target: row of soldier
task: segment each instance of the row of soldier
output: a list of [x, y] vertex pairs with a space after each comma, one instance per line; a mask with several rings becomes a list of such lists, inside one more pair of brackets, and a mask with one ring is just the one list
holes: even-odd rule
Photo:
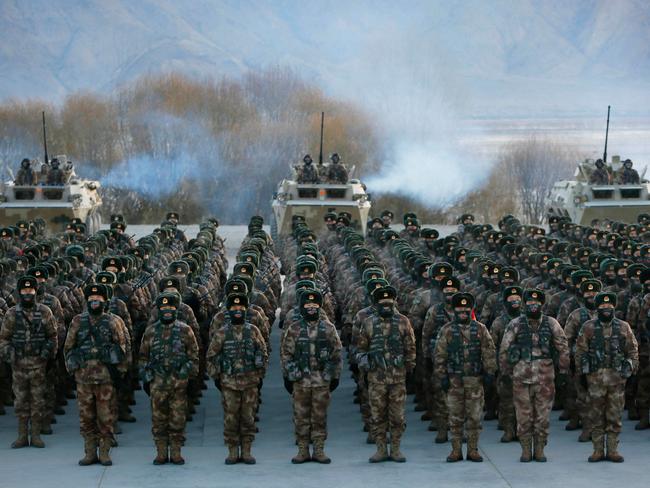
[[[408, 333], [393, 349], [402, 351], [396, 359], [411, 391], [416, 393], [417, 410], [424, 410], [423, 419], [432, 421], [429, 429], [438, 431], [436, 442], [446, 442], [448, 429], [452, 434], [452, 451], [448, 461], [463, 459], [459, 448], [465, 433], [468, 441], [468, 459], [481, 461], [477, 446], [484, 397], [487, 402], [486, 419], [499, 417], [499, 426], [504, 430], [503, 443], [519, 439], [522, 447], [521, 461], [544, 461], [551, 407], [564, 405], [568, 431], [582, 427], [580, 441], [593, 441], [594, 451], [589, 461], [623, 461], [617, 449], [626, 384], [631, 419], [640, 411], [639, 429], [648, 428], [648, 339], [645, 322], [650, 306], [650, 276], [646, 270], [649, 257], [647, 215], [640, 216], [639, 224], [603, 223], [601, 228], [587, 228], [551, 217], [549, 237], [541, 227], [522, 226], [513, 216], [506, 216], [495, 230], [489, 225], [474, 225], [472, 216], [465, 215], [457, 232], [441, 240], [434, 229], [422, 229], [415, 214], [404, 215], [404, 230], [399, 234], [390, 229], [392, 214], [388, 211], [370, 222], [367, 239], [350, 229], [350, 215], [326, 214], [327, 233], [317, 236], [296, 218], [294, 240], [283, 255], [283, 263], [305, 254], [317, 261], [318, 288], [333, 296], [326, 315], [341, 326], [341, 337], [348, 348], [350, 365], [357, 382], [356, 392], [369, 442], [377, 443], [377, 452], [370, 461], [386, 460], [386, 421], [396, 459], [402, 459], [399, 442], [403, 431], [403, 400], [400, 378], [392, 384], [395, 367], [386, 363], [391, 351], [370, 354], [370, 358], [383, 355], [378, 383], [360, 333], [368, 313], [381, 323], [380, 312], [412, 323], [417, 360], [410, 375]], [[393, 419], [379, 419], [389, 399], [373, 392], [389, 393], [386, 383], [395, 385]], [[307, 264], [294, 285], [304, 287], [303, 279], [314, 273], [314, 264]], [[475, 313], [479, 320], [469, 319], [467, 337], [452, 331]], [[387, 294], [386, 307], [372, 297], [376, 288]], [[641, 344], [641, 367], [638, 375], [637, 341]], [[466, 307], [454, 307], [454, 294]], [[484, 365], [474, 356], [484, 350]], [[490, 354], [489, 342], [501, 354]], [[473, 334], [480, 339], [471, 347]], [[376, 383], [384, 384], [383, 392]]]

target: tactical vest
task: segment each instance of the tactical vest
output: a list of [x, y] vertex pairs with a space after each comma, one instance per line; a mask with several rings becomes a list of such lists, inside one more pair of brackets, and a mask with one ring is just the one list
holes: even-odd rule
[[399, 316], [395, 313], [390, 320], [390, 331], [388, 336], [384, 336], [381, 319], [376, 312], [373, 316], [373, 325], [372, 335], [369, 347], [368, 358], [371, 369], [386, 369], [392, 367], [400, 368], [404, 367], [404, 360], [403, 345], [399, 330]]
[[447, 349], [448, 356], [447, 363], [447, 368], [448, 374], [453, 375], [465, 376], [465, 350], [468, 350], [469, 371], [468, 376], [480, 376], [482, 369], [482, 364], [481, 345], [478, 333], [478, 322], [473, 320], [470, 323], [470, 336], [469, 343], [465, 346], [462, 334], [461, 327], [457, 323], [453, 323], [451, 328], [452, 332], [452, 337], [448, 344]]
[[[309, 335], [309, 326], [306, 320], [301, 319], [300, 324], [300, 333], [297, 339], [293, 356], [293, 361], [301, 377], [308, 377], [311, 372], [311, 341]], [[318, 364], [318, 370], [326, 373], [330, 373], [330, 358], [332, 353], [330, 344], [327, 338], [325, 322], [319, 319], [317, 331], [317, 336], [315, 342], [315, 357]]]
[[24, 311], [20, 306], [16, 306], [15, 311], [15, 326], [11, 342], [17, 358], [40, 356], [48, 342], [42, 320], [42, 315], [36, 305], [31, 322], [31, 324], [27, 319]]
[[76, 336], [76, 349], [78, 353], [80, 365], [83, 366], [88, 362], [92, 360], [96, 360], [107, 365], [114, 364], [118, 364], [124, 358], [120, 358], [112, 338], [112, 330], [110, 326], [110, 317], [105, 314], [95, 326], [91, 326], [90, 320], [88, 312], [84, 312], [81, 316], [81, 323]]
[[515, 339], [511, 345], [508, 352], [508, 359], [510, 364], [515, 364], [519, 361], [529, 361], [543, 359], [553, 359], [555, 351], [552, 340], [552, 332], [549, 323], [548, 316], [544, 315], [541, 323], [537, 332], [538, 338], [538, 346], [540, 350], [540, 356], [533, 356], [533, 334], [526, 316], [522, 314]]
[[435, 306], [435, 312], [434, 325], [432, 333], [429, 339], [429, 350], [431, 358], [435, 358], [435, 350], [439, 331], [449, 320], [446, 312], [444, 303], [440, 303]]
[[167, 325], [164, 325], [158, 320], [154, 326], [155, 333], [150, 348], [149, 368], [160, 377], [167, 378], [174, 374], [181, 379], [185, 379], [189, 377], [190, 370], [189, 359], [186, 348], [181, 336], [180, 327], [176, 324], [171, 324], [171, 330], [168, 338], [163, 337], [164, 330]]
[[621, 321], [613, 317], [611, 326], [612, 330], [611, 335], [608, 339], [604, 337], [602, 324], [599, 319], [594, 321], [594, 334], [589, 342], [588, 357], [588, 372], [592, 373], [602, 369], [612, 369], [621, 372], [624, 360], [623, 351], [625, 347], [625, 338], [621, 336]]
[[51, 294], [47, 293], [47, 294], [42, 295], [40, 302], [49, 308], [53, 311], [55, 297]]
[[235, 375], [250, 372], [259, 369], [263, 366], [263, 360], [262, 353], [257, 346], [252, 338], [252, 325], [247, 322], [243, 324], [242, 333], [242, 337], [239, 341], [234, 337], [233, 326], [227, 318], [224, 324], [225, 338], [220, 357], [220, 369], [223, 374], [230, 375]]
[[118, 301], [120, 299], [114, 296], [110, 299], [109, 306], [109, 312], [114, 315], [120, 316], [119, 312]]

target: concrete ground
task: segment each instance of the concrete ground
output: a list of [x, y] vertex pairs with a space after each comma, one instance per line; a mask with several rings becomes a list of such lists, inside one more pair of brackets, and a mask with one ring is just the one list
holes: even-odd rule
[[[252, 450], [258, 461], [256, 466], [224, 466], [223, 461], [227, 453], [222, 439], [223, 415], [218, 391], [211, 385], [204, 395], [192, 422], [188, 424], [184, 466], [152, 466], [155, 452], [150, 432], [150, 409], [145, 392], [137, 391], [134, 413], [137, 423], [122, 424], [123, 434], [118, 436], [119, 446], [112, 450], [113, 467], [79, 467], [76, 462], [83, 456], [76, 402], [71, 400], [64, 416], [58, 416], [53, 435], [43, 437], [47, 445], [45, 449], [26, 448], [14, 450], [9, 447], [15, 436], [16, 422], [11, 408], [0, 419], [0, 488], [57, 487], [172, 487], [176, 488], [228, 486], [243, 487], [364, 487], [368, 486], [523, 487], [587, 487], [614, 486], [639, 487], [648, 485], [647, 475], [650, 458], [650, 431], [634, 432], [632, 422], [624, 422], [621, 450], [627, 461], [619, 465], [607, 462], [591, 465], [585, 460], [591, 452], [591, 445], [577, 443], [577, 432], [566, 432], [557, 418], [559, 412], [553, 412], [552, 431], [547, 452], [549, 462], [524, 464], [518, 462], [520, 451], [518, 443], [500, 444], [495, 421], [485, 423], [480, 445], [485, 462], [446, 464], [445, 459], [451, 446], [433, 444], [434, 433], [426, 431], [427, 423], [420, 421], [409, 396], [407, 406], [407, 428], [403, 441], [403, 451], [409, 460], [404, 464], [388, 463], [372, 465], [366, 461], [375, 449], [366, 444], [358, 407], [352, 403], [353, 383], [348, 374], [343, 375], [341, 386], [334, 394], [329, 412], [329, 439], [325, 448], [333, 461], [331, 465], [308, 464], [295, 466], [289, 462], [296, 451], [292, 433], [291, 401], [283, 386], [279, 366], [279, 333], [276, 327], [272, 336], [273, 349], [268, 373], [264, 383], [258, 435]], [[228, 237], [229, 255], [236, 249], [245, 231], [241, 228], [223, 229], [222, 234]]]

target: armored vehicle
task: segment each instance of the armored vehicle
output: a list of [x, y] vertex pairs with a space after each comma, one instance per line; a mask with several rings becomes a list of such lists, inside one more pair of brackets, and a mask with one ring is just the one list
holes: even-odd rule
[[[99, 192], [100, 185], [98, 181], [80, 178], [76, 174], [72, 163], [67, 163], [64, 168], [65, 178], [63, 184], [55, 186], [39, 185], [18, 186], [12, 179], [0, 183], [0, 226], [14, 225], [18, 220], [32, 220], [38, 218], [44, 219], [48, 225], [49, 231], [57, 232], [63, 230], [65, 224], [74, 218], [78, 218], [87, 225], [87, 231], [92, 234], [100, 229], [101, 221], [100, 210], [102, 202]], [[58, 161], [67, 161], [67, 156], [57, 156]]]
[[[574, 179], [555, 182], [551, 192], [549, 206], [549, 214], [561, 217], [569, 217], [573, 222], [583, 225], [590, 225], [595, 220], [602, 220], [607, 219], [625, 222], [637, 222], [637, 216], [642, 213], [650, 213], [650, 182], [643, 178], [645, 169], [638, 184], [590, 184], [590, 178], [592, 173], [596, 168], [593, 160], [587, 160], [578, 165]], [[619, 156], [614, 156], [608, 167], [611, 175], [621, 170], [622, 165]]]

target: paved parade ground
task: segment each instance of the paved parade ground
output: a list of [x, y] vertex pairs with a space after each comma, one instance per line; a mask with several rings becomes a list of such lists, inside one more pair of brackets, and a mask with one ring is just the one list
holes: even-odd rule
[[[75, 400], [71, 401], [64, 416], [58, 416], [53, 435], [44, 437], [46, 449], [27, 448], [14, 450], [9, 447], [16, 434], [16, 421], [11, 407], [0, 419], [0, 488], [61, 487], [81, 488], [90, 487], [280, 487], [285, 488], [318, 487], [428, 487], [432, 486], [495, 487], [639, 487], [648, 485], [647, 473], [650, 462], [650, 431], [634, 432], [634, 422], [625, 421], [620, 450], [627, 461], [619, 465], [607, 462], [590, 465], [586, 460], [591, 451], [591, 444], [577, 443], [578, 432], [566, 432], [557, 418], [560, 412], [553, 412], [552, 430], [547, 451], [548, 463], [519, 464], [520, 447], [518, 443], [500, 444], [496, 421], [485, 422], [479, 448], [486, 461], [482, 463], [462, 462], [448, 465], [445, 461], [451, 445], [436, 445], [433, 441], [435, 434], [427, 431], [427, 423], [420, 421], [410, 396], [407, 404], [408, 424], [401, 447], [408, 460], [405, 464], [387, 463], [372, 465], [367, 462], [375, 447], [366, 444], [358, 406], [352, 403], [353, 383], [348, 374], [343, 374], [341, 386], [334, 393], [329, 414], [329, 437], [325, 450], [333, 460], [331, 465], [306, 464], [297, 466], [289, 462], [295, 452], [290, 399], [283, 387], [279, 364], [279, 332], [276, 326], [272, 336], [273, 349], [268, 372], [263, 385], [258, 438], [252, 448], [258, 464], [225, 466], [223, 461], [227, 453], [223, 441], [223, 416], [219, 393], [212, 384], [204, 394], [193, 421], [187, 426], [187, 441], [183, 453], [187, 463], [183, 466], [152, 466], [155, 451], [150, 431], [150, 410], [145, 392], [136, 392], [137, 405], [133, 408], [137, 423], [122, 424], [123, 434], [118, 436], [119, 447], [112, 450], [113, 467], [78, 467], [77, 462], [83, 455], [83, 444], [79, 432], [79, 420]], [[246, 231], [245, 227], [224, 227], [219, 231], [227, 240], [230, 262]], [[129, 231], [138, 233], [152, 229], [130, 225]], [[190, 227], [187, 234], [192, 236], [196, 229]]]

